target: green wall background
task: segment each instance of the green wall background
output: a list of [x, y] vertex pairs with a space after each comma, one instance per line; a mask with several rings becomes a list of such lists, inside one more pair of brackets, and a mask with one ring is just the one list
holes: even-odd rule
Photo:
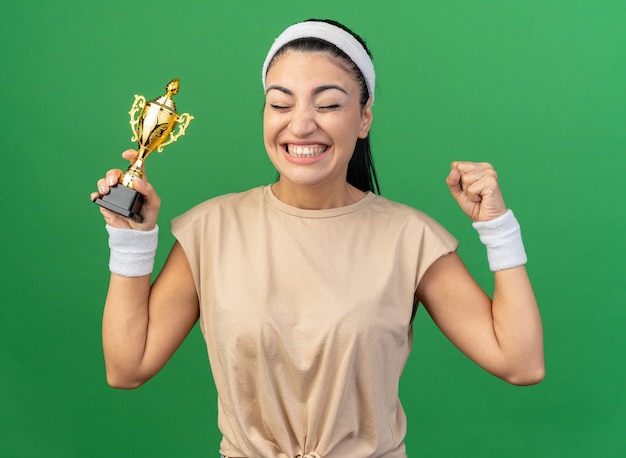
[[108, 280], [106, 236], [98, 210], [88, 199], [97, 179], [109, 168], [125, 166], [119, 154], [131, 145], [127, 114], [135, 94], [158, 97], [171, 77], [182, 78], [177, 107], [196, 116], [185, 138], [148, 162], [149, 175], [163, 198], [159, 265], [174, 240], [167, 230], [169, 219], [211, 196], [269, 183], [275, 175], [262, 147], [260, 66], [273, 39], [286, 25], [310, 17], [334, 17], [358, 31], [372, 47], [378, 78], [373, 144], [384, 196], [421, 208], [443, 222], [461, 241], [461, 254], [484, 288], [492, 288], [484, 253], [467, 219], [451, 200], [444, 182], [450, 160], [491, 161], [498, 169], [507, 202], [521, 221], [530, 260], [528, 266], [540, 303], [545, 327], [547, 378], [538, 387], [512, 387], [485, 373], [453, 348], [421, 309], [417, 316], [415, 346], [402, 382], [402, 396], [409, 418], [408, 450], [411, 457], [549, 457], [626, 456], [626, 330], [624, 171], [626, 167], [626, 3], [620, 0], [334, 1], [184, 1], [4, 2], [0, 25], [0, 86], [2, 90], [2, 259], [0, 325], [0, 453], [2, 457], [122, 457], [217, 456], [216, 399], [203, 343], [197, 328], [162, 372], [141, 389], [129, 392], [112, 390], [105, 383], [100, 338], [101, 312]]

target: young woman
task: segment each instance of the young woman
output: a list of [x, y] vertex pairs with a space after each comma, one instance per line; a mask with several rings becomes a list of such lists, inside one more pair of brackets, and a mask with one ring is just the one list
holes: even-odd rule
[[[492, 300], [475, 282], [456, 253], [457, 242], [443, 227], [421, 212], [378, 196], [368, 137], [373, 117], [375, 70], [363, 41], [338, 23], [314, 20], [292, 25], [275, 40], [263, 67], [265, 148], [280, 177], [274, 184], [208, 200], [172, 221], [172, 229], [177, 241], [153, 286], [150, 281], [158, 228], [156, 224], [160, 200], [150, 183], [139, 180], [136, 189], [145, 196], [141, 225], [102, 209], [109, 233], [111, 279], [103, 317], [103, 339], [108, 383], [117, 388], [137, 388], [162, 368], [199, 318], [205, 339], [219, 400], [218, 421], [223, 437], [219, 452], [228, 457], [405, 457], [406, 420], [398, 396], [398, 381], [411, 348], [412, 322], [417, 304], [421, 302], [445, 335], [465, 354], [488, 371], [510, 383], [522, 385], [540, 382], [544, 372], [542, 328], [536, 301], [524, 266], [526, 259], [517, 222], [503, 200], [493, 168], [485, 163], [454, 162], [446, 181], [454, 198], [472, 221], [486, 247], [496, 282]], [[108, 192], [121, 172], [113, 169], [100, 181], [92, 199]], [[132, 161], [137, 153], [127, 150], [123, 156]]]

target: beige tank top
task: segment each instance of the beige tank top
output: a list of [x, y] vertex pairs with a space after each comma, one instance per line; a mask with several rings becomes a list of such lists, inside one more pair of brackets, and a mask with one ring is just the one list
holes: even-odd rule
[[218, 394], [218, 424], [223, 436], [219, 452], [229, 457], [405, 457], [406, 420], [398, 395], [399, 380], [411, 347], [414, 293], [422, 276], [434, 261], [457, 248], [457, 241], [435, 221], [416, 210], [369, 193], [353, 205], [327, 210], [305, 210], [289, 206], [275, 198], [269, 186], [207, 200], [173, 221], [171, 229], [187, 254], [200, 300], [201, 325]]

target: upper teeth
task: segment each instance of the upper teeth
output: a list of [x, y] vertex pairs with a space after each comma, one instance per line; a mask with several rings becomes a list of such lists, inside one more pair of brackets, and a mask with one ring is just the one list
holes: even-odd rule
[[287, 150], [291, 156], [306, 157], [311, 157], [319, 155], [323, 153], [327, 148], [326, 146], [312, 145], [287, 145]]

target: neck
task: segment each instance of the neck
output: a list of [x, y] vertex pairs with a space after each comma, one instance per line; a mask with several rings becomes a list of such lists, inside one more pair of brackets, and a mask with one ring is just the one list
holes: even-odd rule
[[356, 202], [365, 196], [365, 192], [362, 191], [345, 182], [331, 188], [326, 185], [299, 186], [281, 179], [272, 185], [272, 191], [277, 198], [283, 202], [291, 206], [304, 209], [319, 210], [343, 207], [352, 204]]

